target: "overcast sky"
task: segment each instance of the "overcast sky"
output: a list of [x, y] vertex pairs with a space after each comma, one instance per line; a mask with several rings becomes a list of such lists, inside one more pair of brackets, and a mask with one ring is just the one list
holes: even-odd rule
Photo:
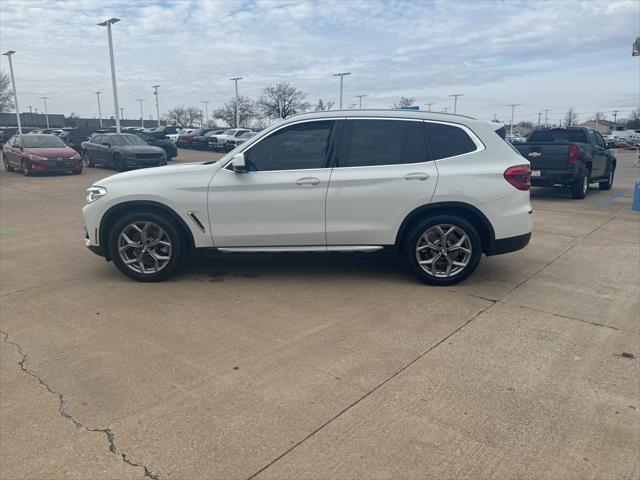
[[[387, 108], [402, 96], [415, 97], [422, 110], [431, 101], [435, 111], [453, 107], [452, 93], [462, 93], [457, 112], [488, 119], [509, 120], [509, 104], [518, 103], [515, 120], [537, 120], [537, 112], [548, 108], [555, 121], [572, 105], [584, 120], [596, 111], [622, 110], [621, 118], [640, 103], [640, 58], [631, 56], [632, 42], [640, 33], [640, 2], [636, 0], [474, 1], [263, 1], [181, 0], [177, 1], [117, 0], [1, 0], [0, 5], [0, 40], [2, 51], [16, 50], [13, 60], [20, 103], [25, 112], [29, 104], [42, 110], [42, 95], [50, 96], [48, 112], [97, 117], [96, 90], [103, 91], [103, 115], [113, 115], [106, 30], [95, 23], [114, 16], [122, 20], [112, 28], [120, 105], [125, 108], [125, 118], [139, 118], [138, 98], [144, 98], [145, 119], [155, 111], [151, 85], [160, 84], [160, 112], [179, 105], [203, 107], [202, 100], [210, 100], [210, 111], [233, 96], [233, 76], [245, 77], [239, 83], [240, 93], [256, 99], [266, 85], [286, 80], [306, 93], [308, 101], [339, 100], [339, 80], [330, 75], [337, 72], [352, 72], [344, 81], [344, 106], [358, 102], [354, 95], [365, 94], [364, 108]], [[0, 67], [5, 72], [9, 67], [3, 55]]]

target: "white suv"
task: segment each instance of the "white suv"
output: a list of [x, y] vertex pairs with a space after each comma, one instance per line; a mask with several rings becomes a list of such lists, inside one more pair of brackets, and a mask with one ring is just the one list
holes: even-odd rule
[[522, 249], [531, 237], [530, 175], [528, 163], [485, 122], [458, 115], [403, 111], [350, 110], [296, 115], [256, 135], [220, 160], [126, 172], [100, 180], [87, 190], [87, 204], [83, 209], [87, 248], [113, 261], [124, 274], [139, 281], [163, 281], [177, 270], [189, 250], [205, 248], [228, 252], [371, 252], [392, 246], [400, 252], [409, 270], [423, 281], [436, 285], [449, 285], [465, 279], [476, 269], [482, 253], [494, 255]]

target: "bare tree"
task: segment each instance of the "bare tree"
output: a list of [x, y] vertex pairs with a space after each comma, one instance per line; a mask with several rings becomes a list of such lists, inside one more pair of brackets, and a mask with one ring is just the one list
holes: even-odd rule
[[629, 115], [629, 117], [625, 124], [625, 128], [627, 129], [634, 130], [640, 129], [640, 108], [638, 109], [632, 110]]
[[13, 98], [13, 92], [10, 86], [10, 78], [8, 74], [0, 71], [0, 112], [5, 112], [10, 111], [14, 107]]
[[597, 121], [599, 122], [607, 119], [606, 114], [602, 112], [597, 112], [593, 115], [592, 119], [593, 121]]
[[223, 121], [232, 128], [237, 128], [241, 126], [246, 126], [250, 120], [256, 116], [256, 106], [254, 101], [245, 96], [240, 96], [238, 99], [238, 115], [239, 125], [236, 125], [236, 98], [232, 99], [221, 107], [213, 112], [213, 117]]
[[403, 96], [398, 103], [394, 104], [393, 104], [391, 108], [396, 109], [404, 109], [411, 106], [415, 104], [416, 100], [415, 98], [411, 97], [405, 97]]
[[565, 114], [565, 115], [562, 121], [563, 126], [568, 127], [577, 125], [578, 118], [578, 114], [575, 111], [573, 107], [571, 107]]
[[309, 110], [310, 105], [306, 100], [305, 94], [288, 83], [278, 83], [278, 84], [266, 87], [263, 92], [263, 96], [259, 99], [259, 107], [264, 117], [286, 118], [292, 115]]
[[191, 127], [198, 121], [200, 121], [202, 116], [201, 112], [198, 108], [192, 107], [179, 106], [167, 112], [163, 117], [170, 123], [180, 127]]
[[314, 111], [318, 112], [319, 111], [327, 111], [332, 109], [332, 108], [335, 104], [335, 102], [329, 101], [324, 101], [321, 99], [319, 99], [317, 105], [314, 106]]

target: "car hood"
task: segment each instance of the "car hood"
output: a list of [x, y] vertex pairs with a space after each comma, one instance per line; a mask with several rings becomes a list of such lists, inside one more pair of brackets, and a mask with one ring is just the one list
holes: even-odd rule
[[222, 165], [220, 161], [211, 164], [199, 163], [191, 163], [134, 170], [116, 174], [102, 179], [96, 182], [95, 185], [107, 187], [113, 184], [117, 184], [121, 182], [136, 181], [153, 181], [161, 177], [165, 183], [169, 177], [174, 176], [178, 178], [184, 175], [200, 174], [202, 172], [209, 172], [212, 176]]
[[124, 152], [131, 153], [162, 153], [165, 151], [158, 147], [147, 145], [125, 145], [116, 147], [116, 149]]
[[55, 148], [25, 148], [24, 151], [25, 153], [49, 159], [50, 158], [68, 158], [77, 155], [76, 151], [70, 148], [66, 147], [57, 147]]

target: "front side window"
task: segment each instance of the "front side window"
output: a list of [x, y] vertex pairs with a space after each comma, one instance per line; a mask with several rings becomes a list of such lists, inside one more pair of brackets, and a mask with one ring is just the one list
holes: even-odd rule
[[597, 145], [603, 148], [606, 148], [606, 144], [603, 138], [599, 132], [598, 131], [594, 131], [594, 133], [596, 140]]
[[102, 136], [100, 135], [96, 135], [92, 137], [91, 142], [92, 143], [96, 144], [100, 144]]
[[429, 160], [422, 128], [422, 121], [386, 120], [363, 120], [349, 120], [351, 134], [346, 161], [341, 166], [351, 167], [356, 166], [374, 166], [415, 163], [421, 163]]
[[318, 121], [298, 124], [286, 127], [277, 131], [265, 138], [245, 152], [245, 161], [249, 171], [264, 171], [310, 169], [324, 168], [327, 164], [327, 150], [329, 137], [334, 123], [333, 121]]
[[462, 128], [451, 125], [426, 122], [428, 138], [432, 156], [434, 160], [456, 156], [476, 151], [478, 147], [469, 136]]

